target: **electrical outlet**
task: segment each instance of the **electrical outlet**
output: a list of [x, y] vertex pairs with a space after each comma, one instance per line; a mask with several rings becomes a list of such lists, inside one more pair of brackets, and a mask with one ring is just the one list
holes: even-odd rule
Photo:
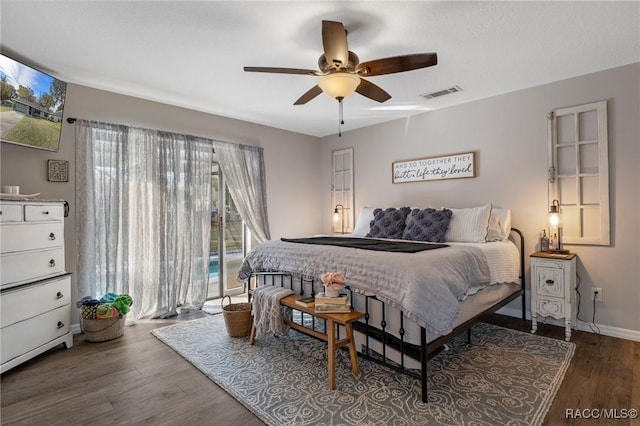
[[603, 292], [602, 288], [592, 288], [591, 291], [591, 299], [592, 301], [601, 302], [603, 301]]

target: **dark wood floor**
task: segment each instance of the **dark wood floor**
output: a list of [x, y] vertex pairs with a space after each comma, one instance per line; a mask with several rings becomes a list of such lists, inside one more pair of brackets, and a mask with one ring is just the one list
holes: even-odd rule
[[[61, 346], [1, 375], [1, 425], [27, 424], [58, 425], [152, 424], [157, 425], [262, 425], [261, 421], [176, 353], [151, 335], [149, 330], [178, 321], [190, 319], [207, 314], [198, 313], [152, 323], [142, 323], [126, 328], [123, 337], [109, 342], [87, 343], [81, 335], [75, 336], [73, 348], [66, 350]], [[565, 409], [611, 408], [616, 409], [640, 409], [640, 343], [576, 331], [571, 338], [578, 348], [545, 421], [546, 425], [569, 424], [607, 425], [604, 421], [585, 420], [579, 421], [565, 419]], [[529, 331], [530, 322], [494, 314], [487, 322], [524, 331]], [[542, 324], [538, 334], [560, 339], [564, 338], [564, 328]], [[627, 419], [611, 421], [615, 425], [640, 424]]]

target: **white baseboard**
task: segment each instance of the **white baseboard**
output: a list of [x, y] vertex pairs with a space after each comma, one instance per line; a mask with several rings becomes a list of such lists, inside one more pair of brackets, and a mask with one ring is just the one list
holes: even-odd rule
[[[598, 334], [640, 342], [640, 331], [609, 326], [598, 324], [593, 324], [578, 320], [578, 324], [575, 328], [578, 330], [587, 332], [596, 333], [599, 328]], [[512, 317], [521, 318], [522, 312], [520, 308], [504, 307], [496, 312], [499, 314], [506, 315]], [[541, 322], [558, 326], [564, 327], [564, 320], [557, 320], [546, 316]], [[526, 311], [526, 319], [531, 320], [530, 311]]]

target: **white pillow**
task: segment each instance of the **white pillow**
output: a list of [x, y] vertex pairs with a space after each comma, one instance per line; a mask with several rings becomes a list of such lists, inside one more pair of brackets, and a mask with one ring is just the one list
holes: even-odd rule
[[491, 204], [479, 207], [461, 209], [449, 208], [453, 214], [445, 237], [446, 241], [455, 242], [465, 242], [482, 243], [486, 242], [489, 224], [489, 220], [491, 213]]
[[365, 237], [369, 233], [370, 227], [370, 222], [373, 220], [374, 216], [373, 212], [375, 208], [364, 206], [361, 210], [352, 233], [355, 236]]
[[510, 209], [493, 207], [490, 215], [489, 224], [486, 241], [490, 242], [495, 241], [504, 241], [508, 240], [511, 230], [511, 214]]

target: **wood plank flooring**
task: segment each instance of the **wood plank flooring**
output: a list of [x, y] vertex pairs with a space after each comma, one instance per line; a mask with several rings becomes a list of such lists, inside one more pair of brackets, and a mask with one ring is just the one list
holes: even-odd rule
[[[2, 425], [108, 425], [144, 424], [161, 425], [262, 425], [261, 421], [184, 359], [150, 334], [150, 330], [179, 321], [194, 319], [208, 314], [197, 313], [179, 316], [174, 319], [140, 323], [126, 329], [123, 337], [109, 342], [87, 343], [81, 334], [74, 337], [74, 347], [68, 350], [61, 346], [3, 374], [0, 383], [1, 406], [0, 417]], [[640, 409], [640, 343], [576, 331], [571, 338], [578, 348], [545, 421], [545, 425], [570, 424], [608, 424], [591, 420], [566, 420], [566, 408], [633, 408]], [[487, 322], [529, 332], [530, 322], [494, 314]], [[538, 334], [560, 339], [564, 338], [564, 328], [541, 324]], [[639, 424], [628, 419], [611, 421], [615, 425]]]

